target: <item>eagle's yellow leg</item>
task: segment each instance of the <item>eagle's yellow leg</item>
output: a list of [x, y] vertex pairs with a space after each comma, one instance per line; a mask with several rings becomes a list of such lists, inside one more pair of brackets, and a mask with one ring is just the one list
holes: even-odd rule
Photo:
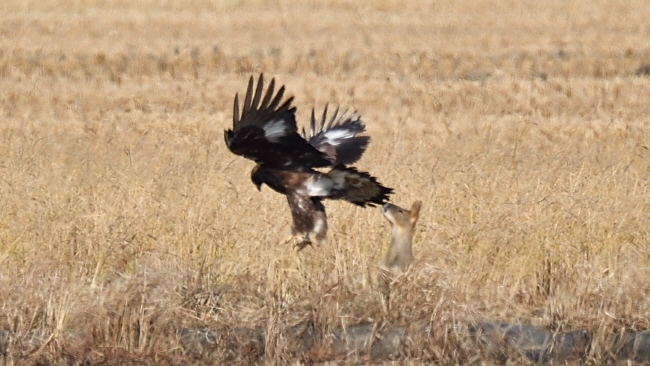
[[294, 246], [298, 248], [298, 252], [299, 251], [303, 250], [306, 246], [312, 246], [313, 248], [313, 244], [312, 242], [309, 238], [305, 236], [306, 237], [298, 238], [300, 239]]
[[291, 242], [297, 238], [293, 235], [290, 235], [281, 242], [280, 245], [285, 245]]
[[286, 245], [292, 242], [292, 246], [297, 247], [299, 252], [307, 246], [313, 246], [312, 242], [308, 236], [295, 236], [293, 235], [288, 237], [280, 243], [282, 244], [280, 245]]

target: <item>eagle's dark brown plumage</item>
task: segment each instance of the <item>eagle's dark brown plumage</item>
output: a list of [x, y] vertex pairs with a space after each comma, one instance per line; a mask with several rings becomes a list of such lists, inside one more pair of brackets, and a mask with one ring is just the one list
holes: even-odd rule
[[[370, 137], [357, 135], [365, 131], [365, 127], [357, 114], [344, 112], [340, 115], [338, 107], [328, 122], [326, 106], [318, 122], [312, 109], [309, 134], [304, 130], [299, 134], [295, 119], [295, 108], [291, 105], [293, 97], [281, 102], [285, 90], [283, 85], [274, 96], [275, 80], [271, 80], [265, 94], [263, 75], [260, 75], [256, 88], [254, 84], [254, 77], [250, 78], [241, 113], [238, 95], [234, 96], [233, 129], [224, 131], [225, 142], [230, 151], [257, 162], [251, 173], [251, 180], [259, 190], [263, 184], [286, 196], [292, 215], [292, 235], [300, 237], [301, 241], [298, 245], [302, 248], [314, 239], [319, 242], [326, 238], [327, 220], [322, 198], [341, 199], [363, 207], [386, 203], [393, 190], [382, 185], [371, 175], [347, 166], [359, 160], [368, 145]], [[314, 169], [332, 167], [326, 174]]]

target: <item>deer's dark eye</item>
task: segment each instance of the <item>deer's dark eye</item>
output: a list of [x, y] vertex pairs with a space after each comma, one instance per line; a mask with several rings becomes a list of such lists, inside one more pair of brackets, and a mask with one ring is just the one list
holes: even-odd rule
[[402, 209], [398, 209], [399, 214], [400, 213], [404, 213]]

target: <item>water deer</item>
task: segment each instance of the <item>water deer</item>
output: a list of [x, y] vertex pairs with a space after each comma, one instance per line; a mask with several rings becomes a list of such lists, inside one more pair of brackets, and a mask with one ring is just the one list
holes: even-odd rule
[[381, 263], [380, 280], [381, 288], [387, 307], [389, 303], [391, 282], [401, 274], [407, 271], [414, 259], [412, 248], [412, 243], [416, 224], [418, 220], [422, 202], [415, 201], [409, 211], [396, 205], [388, 203], [383, 205], [381, 209], [383, 216], [389, 221], [391, 228], [391, 239], [388, 250]]
[[381, 264], [384, 269], [396, 274], [406, 271], [413, 261], [412, 243], [415, 227], [418, 220], [422, 202], [417, 200], [408, 211], [398, 206], [388, 203], [383, 205], [381, 208], [382, 213], [389, 222], [391, 227], [391, 241], [388, 250]]

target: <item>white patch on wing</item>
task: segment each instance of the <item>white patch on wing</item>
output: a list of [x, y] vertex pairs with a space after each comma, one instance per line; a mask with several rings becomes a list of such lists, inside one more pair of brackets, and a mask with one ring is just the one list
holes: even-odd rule
[[335, 129], [326, 131], [323, 135], [329, 144], [335, 146], [339, 145], [343, 141], [338, 140], [349, 139], [355, 137], [356, 133], [349, 130], [343, 129]]
[[329, 177], [322, 175], [312, 175], [305, 183], [306, 193], [311, 197], [326, 197], [330, 195], [333, 185], [333, 181]]
[[263, 129], [264, 129], [265, 137], [270, 141], [274, 143], [278, 143], [280, 138], [286, 136], [288, 132], [288, 129], [286, 125], [286, 121], [283, 119], [277, 119], [279, 120], [274, 120], [266, 124]]

